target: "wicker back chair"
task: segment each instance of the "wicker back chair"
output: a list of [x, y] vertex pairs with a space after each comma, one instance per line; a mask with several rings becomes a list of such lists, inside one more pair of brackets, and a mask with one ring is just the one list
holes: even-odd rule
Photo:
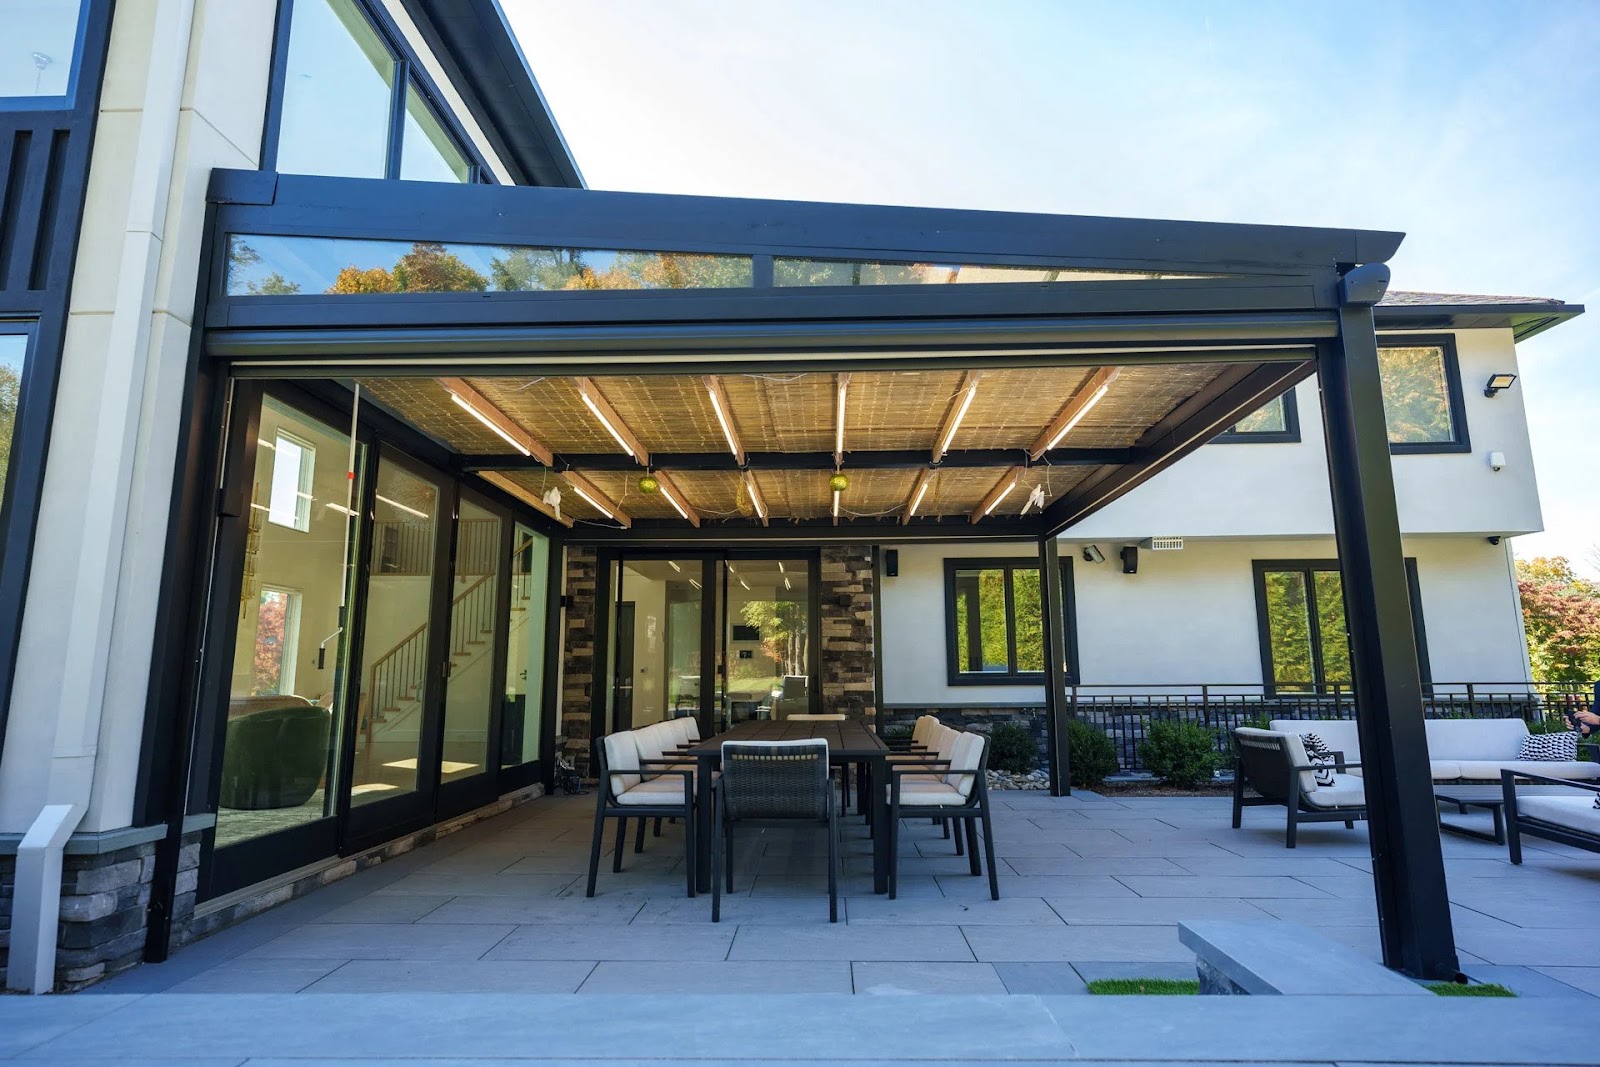
[[837, 922], [838, 846], [836, 808], [829, 768], [829, 748], [824, 738], [784, 741], [725, 742], [721, 749], [722, 772], [713, 789], [714, 809], [712, 875], [712, 921], [720, 922], [720, 899], [724, 880], [730, 893], [733, 887], [733, 829], [735, 823], [786, 824], [805, 821], [826, 827], [828, 835], [830, 922]]

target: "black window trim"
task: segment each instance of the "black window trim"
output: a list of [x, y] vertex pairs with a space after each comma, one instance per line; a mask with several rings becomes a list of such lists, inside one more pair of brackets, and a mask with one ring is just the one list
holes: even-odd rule
[[1466, 414], [1461, 375], [1454, 333], [1438, 334], [1379, 334], [1377, 341], [1380, 351], [1385, 348], [1402, 348], [1425, 347], [1441, 349], [1447, 399], [1452, 425], [1452, 438], [1448, 441], [1412, 442], [1390, 442], [1390, 455], [1443, 454], [1459, 454], [1472, 452]]
[[[376, 0], [352, 0], [394, 58], [387, 149], [384, 179], [399, 180], [405, 123], [407, 88], [413, 86], [438, 118], [471, 170], [465, 184], [499, 184], [498, 177], [453, 110], [444, 103], [442, 93], [389, 13]], [[260, 158], [262, 171], [276, 171], [283, 110], [283, 97], [295, 0], [279, 0], [273, 45], [270, 85]]]
[[[1264, 695], [1270, 698], [1279, 696], [1272, 661], [1265, 579], [1266, 573], [1297, 572], [1309, 575], [1314, 572], [1340, 572], [1338, 559], [1260, 559], [1252, 561], [1252, 578], [1257, 620], [1258, 640]], [[1431, 685], [1432, 680], [1418, 570], [1416, 557], [1407, 555], [1404, 560], [1421, 681], [1424, 687]], [[1311, 681], [1314, 693], [1327, 692], [1321, 659], [1320, 623], [1313, 609], [1309, 614], [1314, 673], [1318, 676]], [[1306, 696], [1302, 691], [1281, 693], [1285, 698]], [[1308, 580], [1308, 593], [1314, 602], [1315, 595]], [[1343, 691], [1349, 693], [1348, 685]]]
[[1226, 430], [1213, 439], [1214, 444], [1251, 444], [1298, 443], [1302, 441], [1295, 387], [1280, 395], [1284, 416], [1284, 429], [1269, 431], [1242, 431], [1237, 429], [1237, 425]]
[[[991, 685], [1044, 685], [1046, 671], [1024, 672], [1016, 670], [1015, 624], [1011, 572], [1018, 570], [1032, 570], [1044, 575], [1039, 557], [1031, 555], [998, 557], [958, 557], [944, 559], [944, 589], [947, 684], [953, 687], [965, 687]], [[1006, 571], [1005, 592], [1006, 602], [1008, 671], [1004, 672], [963, 672], [958, 669], [956, 610], [956, 575], [959, 570], [998, 569]], [[1065, 622], [1064, 670], [1068, 684], [1077, 684], [1079, 677], [1075, 598], [1071, 557], [1064, 554], [1061, 558], [1061, 576]]]

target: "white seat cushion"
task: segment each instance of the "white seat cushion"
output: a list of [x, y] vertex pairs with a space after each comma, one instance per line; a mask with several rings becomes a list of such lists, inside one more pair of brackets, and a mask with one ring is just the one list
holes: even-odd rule
[[1583, 780], [1600, 779], [1600, 764], [1590, 762], [1574, 761], [1569, 762], [1505, 760], [1501, 761], [1460, 761], [1457, 776], [1461, 779], [1499, 781], [1501, 769], [1568, 780]]
[[900, 797], [901, 807], [920, 806], [959, 806], [965, 804], [967, 798], [954, 786], [939, 782], [907, 782], [902, 785]]
[[1550, 823], [1579, 832], [1600, 836], [1600, 810], [1594, 807], [1594, 793], [1585, 793], [1580, 796], [1517, 796], [1518, 815]]
[[641, 782], [638, 748], [632, 731], [620, 731], [604, 737], [603, 741], [606, 763], [610, 773], [612, 795], [621, 795]]
[[980, 735], [968, 732], [960, 732], [951, 749], [951, 767], [945, 778], [946, 784], [954, 785], [962, 798], [970, 796], [977, 776], [972, 773], [958, 773], [964, 771], [976, 771], [979, 765], [985, 739]]
[[627, 806], [637, 806], [683, 804], [684, 795], [684, 779], [677, 775], [667, 775], [641, 782], [617, 796], [618, 803]]
[[1347, 774], [1335, 774], [1333, 786], [1320, 786], [1306, 796], [1307, 803], [1314, 807], [1323, 808], [1339, 808], [1360, 807], [1365, 805], [1364, 785], [1361, 778]]
[[666, 749], [670, 746], [670, 725], [666, 723], [657, 723], [632, 731], [640, 761], [662, 759]]

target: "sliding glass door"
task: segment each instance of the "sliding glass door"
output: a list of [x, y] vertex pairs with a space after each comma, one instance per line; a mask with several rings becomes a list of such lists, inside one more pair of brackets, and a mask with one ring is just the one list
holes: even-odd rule
[[727, 677], [718, 725], [721, 729], [751, 719], [781, 719], [792, 713], [816, 712], [816, 688], [813, 684], [813, 650], [817, 633], [810, 562], [806, 557], [781, 558], [746, 556], [722, 561], [722, 576], [726, 606], [722, 636]]

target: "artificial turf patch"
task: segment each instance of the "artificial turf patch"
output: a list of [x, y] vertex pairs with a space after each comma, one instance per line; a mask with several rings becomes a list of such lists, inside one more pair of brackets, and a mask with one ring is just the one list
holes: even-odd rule
[[1197, 979], [1169, 979], [1137, 978], [1133, 979], [1098, 979], [1087, 983], [1088, 993], [1100, 995], [1199, 995], [1199, 983]]
[[1449, 997], [1514, 997], [1517, 995], [1502, 985], [1489, 983], [1463, 984], [1452, 982], [1435, 982], [1424, 985], [1437, 995]]

